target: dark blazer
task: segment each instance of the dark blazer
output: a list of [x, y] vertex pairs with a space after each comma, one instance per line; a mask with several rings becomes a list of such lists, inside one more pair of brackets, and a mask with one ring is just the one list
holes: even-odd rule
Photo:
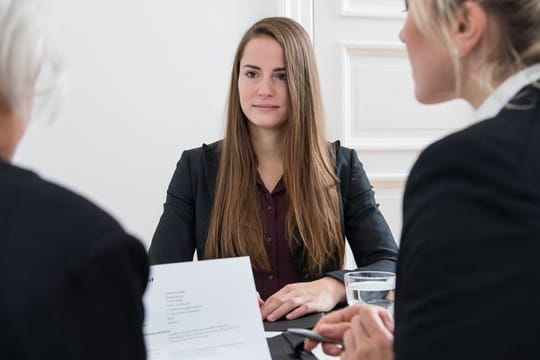
[[422, 153], [411, 171], [404, 198], [404, 221], [397, 275], [395, 350], [397, 359], [540, 359], [538, 340], [540, 333], [540, 307], [536, 304], [540, 296], [540, 177], [540, 90], [528, 86], [525, 96], [514, 102], [529, 110], [503, 109], [496, 117], [483, 121], [434, 143]]
[[145, 250], [141, 243], [124, 232], [116, 221], [88, 201], [60, 187], [43, 180], [33, 173], [0, 161], [0, 359], [53, 359], [57, 360], [90, 359], [130, 360], [146, 358], [142, 332], [143, 314], [142, 296], [147, 283], [148, 265]]
[[[219, 141], [199, 148], [185, 151], [178, 163], [167, 192], [164, 210], [152, 240], [149, 253], [151, 263], [157, 264], [192, 260], [195, 248], [199, 259], [203, 258], [218, 168], [219, 152]], [[355, 151], [340, 146], [339, 142], [335, 143], [337, 158], [336, 172], [341, 182], [339, 188], [341, 199], [341, 221], [343, 232], [348, 240], [358, 266], [378, 270], [395, 271], [397, 248], [389, 228], [378, 208], [372, 188]], [[302, 248], [294, 250], [300, 255], [299, 270], [306, 281], [322, 275], [307, 274]], [[330, 264], [324, 272], [328, 275], [343, 280], [344, 271]]]

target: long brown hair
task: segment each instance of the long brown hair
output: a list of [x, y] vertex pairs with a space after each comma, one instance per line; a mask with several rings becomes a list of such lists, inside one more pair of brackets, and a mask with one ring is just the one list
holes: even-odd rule
[[340, 204], [337, 188], [339, 181], [335, 174], [335, 152], [323, 136], [323, 110], [318, 76], [313, 49], [308, 35], [300, 25], [291, 19], [279, 17], [261, 19], [247, 31], [239, 43], [234, 60], [230, 84], [227, 112], [226, 134], [220, 148], [220, 161], [205, 253], [206, 258], [241, 256], [250, 256], [253, 267], [265, 271], [271, 271], [265, 248], [261, 207], [256, 188], [257, 160], [250, 139], [247, 120], [240, 106], [238, 82], [240, 64], [246, 44], [255, 37], [268, 36], [276, 40], [283, 49], [289, 96], [288, 116], [285, 125], [282, 153], [285, 184], [289, 198], [289, 209], [287, 217], [287, 233], [293, 247], [297, 241], [303, 245], [307, 269], [311, 275], [320, 274], [330, 262], [341, 269], [344, 256], [344, 242], [340, 222]]

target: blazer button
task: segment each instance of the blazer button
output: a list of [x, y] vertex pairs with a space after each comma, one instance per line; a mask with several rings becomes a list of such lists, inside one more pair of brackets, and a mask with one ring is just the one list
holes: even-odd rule
[[273, 275], [268, 275], [267, 279], [268, 277], [268, 280], [273, 280]]

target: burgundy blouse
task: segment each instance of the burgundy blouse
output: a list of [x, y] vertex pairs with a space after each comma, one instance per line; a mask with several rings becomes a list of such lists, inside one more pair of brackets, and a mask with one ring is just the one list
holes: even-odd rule
[[300, 281], [301, 277], [298, 271], [298, 265], [293, 252], [289, 245], [289, 241], [286, 231], [286, 220], [289, 203], [289, 200], [283, 179], [282, 177], [271, 194], [267, 189], [258, 174], [257, 177], [257, 187], [263, 212], [263, 223], [265, 234], [265, 240], [266, 250], [271, 267], [271, 272], [263, 272], [254, 270], [254, 277], [257, 290], [263, 300], [265, 300], [280, 289], [287, 284]]

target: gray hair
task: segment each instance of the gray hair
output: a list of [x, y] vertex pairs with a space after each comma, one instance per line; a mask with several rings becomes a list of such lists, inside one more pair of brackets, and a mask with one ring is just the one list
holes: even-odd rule
[[47, 41], [47, 36], [42, 15], [43, 9], [41, 0], [0, 0], [0, 105], [9, 111], [17, 113], [25, 118], [29, 118], [34, 100], [41, 100], [45, 103], [54, 98], [53, 94], [58, 94], [62, 87], [62, 65], [56, 54], [50, 47]]

